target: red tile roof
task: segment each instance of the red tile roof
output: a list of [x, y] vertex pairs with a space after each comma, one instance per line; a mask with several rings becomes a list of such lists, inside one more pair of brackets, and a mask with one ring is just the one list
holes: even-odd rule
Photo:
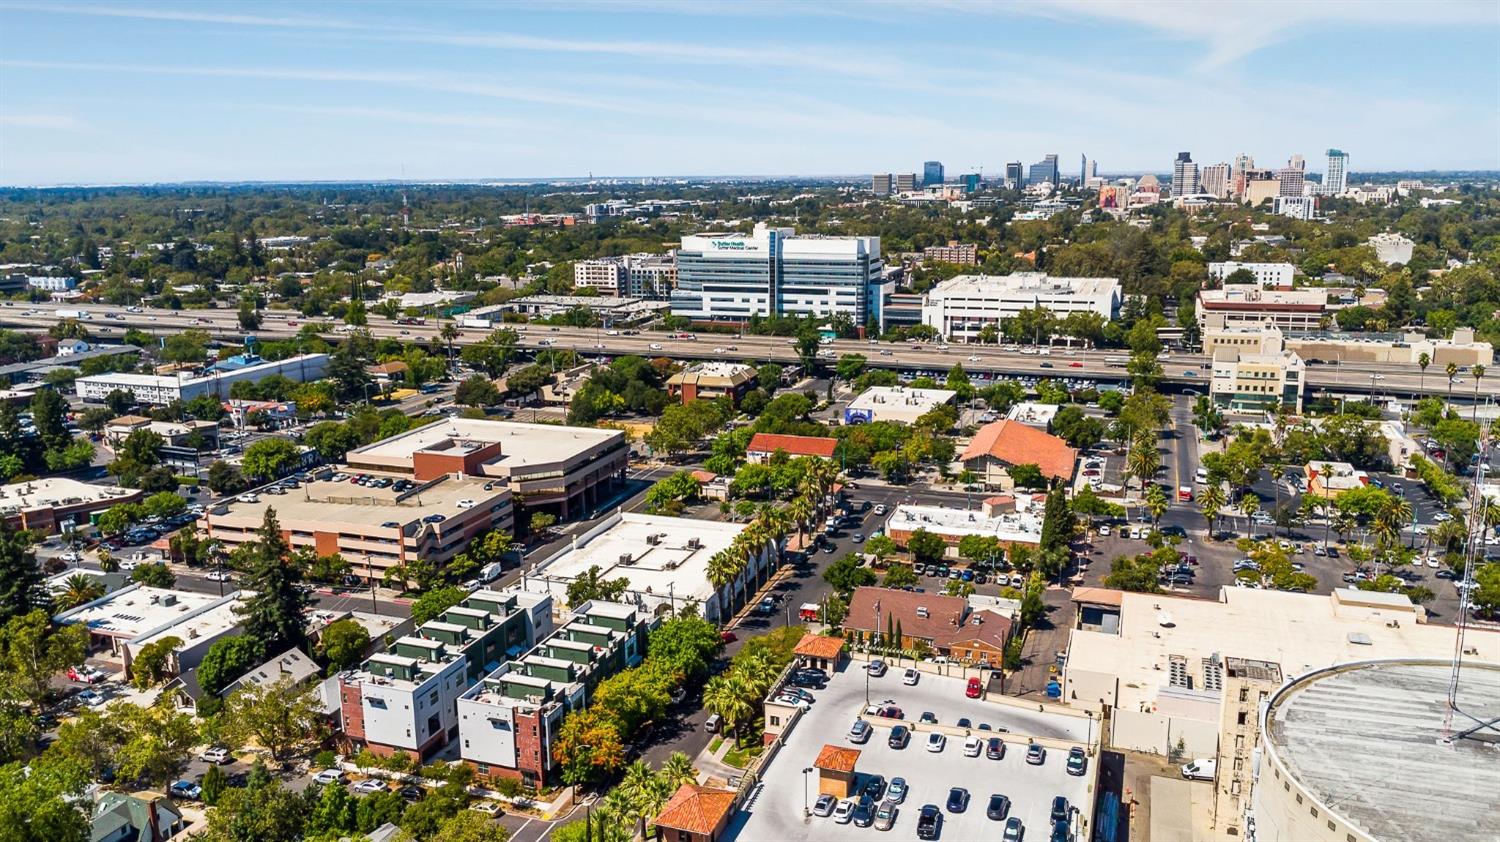
[[815, 456], [831, 458], [834, 454], [837, 443], [835, 438], [761, 433], [756, 433], [748, 444], [746, 451], [772, 453], [781, 449], [792, 456]]
[[723, 819], [734, 807], [735, 793], [731, 791], [688, 783], [681, 786], [655, 818], [654, 824], [672, 828], [696, 835], [710, 836]]
[[988, 455], [1008, 465], [1035, 464], [1045, 477], [1066, 480], [1072, 477], [1077, 458], [1077, 451], [1060, 438], [1012, 420], [1007, 419], [992, 423], [980, 429], [960, 458], [962, 462]]
[[[903, 636], [929, 640], [934, 640], [956, 629], [967, 611], [967, 601], [961, 598], [932, 593], [923, 593], [876, 587], [860, 587], [854, 591], [843, 625], [843, 629], [886, 634], [899, 619]], [[927, 617], [918, 616], [918, 607], [927, 608]], [[880, 610], [878, 620], [875, 608], [878, 601]]]
[[838, 658], [844, 646], [843, 638], [812, 634], [805, 634], [794, 649], [794, 654], [828, 660], [833, 660]]
[[857, 749], [848, 748], [831, 744], [825, 744], [816, 759], [814, 765], [817, 769], [843, 773], [853, 773], [856, 764], [861, 752]]

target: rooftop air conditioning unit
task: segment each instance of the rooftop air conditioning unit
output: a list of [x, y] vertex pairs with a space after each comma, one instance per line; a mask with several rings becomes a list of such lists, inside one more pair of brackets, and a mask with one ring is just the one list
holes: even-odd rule
[[632, 553], [622, 553], [619, 557], [619, 563], [622, 565], [630, 565], [634, 563], [634, 559]]
[[923, 618], [929, 618], [929, 612], [927, 608], [920, 605], [916, 610], [917, 616]]
[[655, 534], [649, 534], [646, 539], [648, 545], [655, 546], [659, 544], [660, 540], [659, 536]]
[[687, 545], [690, 549], [699, 549], [702, 545], [701, 540], [697, 537], [693, 537], [688, 540]]

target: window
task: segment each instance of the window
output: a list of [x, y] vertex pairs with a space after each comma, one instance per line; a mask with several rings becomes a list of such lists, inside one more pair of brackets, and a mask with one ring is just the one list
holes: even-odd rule
[[[1244, 703], [1248, 701], [1248, 688], [1242, 686], [1239, 691], [1239, 702]], [[1240, 715], [1243, 717], [1243, 714]]]
[[1242, 726], [1247, 723], [1247, 712], [1243, 711], [1240, 711], [1237, 716], [1237, 724]]
[[1316, 819], [1319, 815], [1319, 810], [1315, 807], [1311, 807], [1310, 810], [1311, 816]]
[[1331, 831], [1336, 830], [1336, 823], [1330, 819], [1327, 823], [1327, 828]]
[[1300, 793], [1295, 796], [1296, 803], [1300, 805], [1304, 800], [1303, 796]]
[[478, 773], [482, 775], [488, 775], [490, 771], [489, 765], [486, 763], [477, 763], [477, 769]]

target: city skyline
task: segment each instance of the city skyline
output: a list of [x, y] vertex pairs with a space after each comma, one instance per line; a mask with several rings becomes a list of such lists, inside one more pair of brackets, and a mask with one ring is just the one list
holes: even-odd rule
[[[577, 3], [563, 7], [375, 6], [244, 4], [0, 5], [0, 78], [7, 100], [0, 112], [0, 185], [199, 181], [406, 180], [683, 176], [807, 176], [919, 171], [924, 160], [942, 161], [949, 176], [978, 171], [998, 178], [1007, 162], [1089, 154], [1101, 173], [1160, 172], [1176, 151], [1190, 150], [1202, 167], [1246, 152], [1263, 160], [1318, 159], [1327, 147], [1351, 149], [1351, 171], [1500, 169], [1500, 117], [1494, 112], [1500, 63], [1492, 48], [1500, 7], [1482, 3], [1333, 3], [1286, 9], [1253, 1], [1200, 8], [1190, 4], [1089, 4], [1060, 0], [1038, 4], [908, 5], [894, 2], [806, 9], [788, 4]], [[901, 24], [900, 49], [881, 48], [891, 24]], [[1182, 120], [1184, 103], [1214, 118]], [[1393, 64], [1392, 50], [1414, 59]]]

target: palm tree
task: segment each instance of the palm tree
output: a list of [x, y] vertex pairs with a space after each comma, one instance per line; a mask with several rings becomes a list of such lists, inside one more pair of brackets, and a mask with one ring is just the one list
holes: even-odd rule
[[64, 590], [54, 597], [55, 607], [60, 610], [72, 608], [97, 599], [105, 595], [105, 587], [98, 579], [82, 574], [75, 574], [68, 577], [64, 582]]
[[1240, 507], [1244, 515], [1247, 519], [1247, 528], [1252, 539], [1254, 538], [1254, 515], [1260, 511], [1260, 498], [1252, 491], [1248, 491], [1241, 498], [1240, 503]]
[[1446, 367], [1446, 372], [1448, 380], [1448, 387], [1447, 394], [1448, 402], [1451, 403], [1451, 395], [1454, 381], [1458, 373], [1458, 368], [1457, 364], [1453, 362], [1449, 362]]
[[1168, 508], [1168, 502], [1165, 494], [1160, 485], [1152, 483], [1147, 489], [1145, 496], [1145, 506], [1152, 518], [1154, 526], [1159, 526], [1160, 519]]
[[1485, 373], [1485, 366], [1481, 364], [1476, 364], [1470, 369], [1474, 380], [1474, 398], [1473, 413], [1470, 420], [1477, 421], [1478, 391], [1481, 379]]
[[448, 356], [448, 366], [450, 370], [452, 366], [453, 350], [453, 342], [461, 335], [458, 329], [454, 324], [452, 320], [448, 320], [443, 326], [440, 331], [440, 336], [447, 346]]
[[805, 494], [798, 494], [787, 507], [787, 513], [796, 527], [799, 547], [805, 544], [804, 537], [816, 510], [816, 504]]
[[673, 752], [661, 768], [658, 773], [666, 785], [667, 791], [674, 793], [682, 784], [696, 782], [697, 771], [693, 766], [690, 758], [684, 752]]
[[1341, 541], [1347, 542], [1349, 536], [1357, 526], [1357, 518], [1352, 512], [1342, 509], [1336, 509], [1332, 519], [1333, 530], [1339, 535]]
[[740, 567], [738, 562], [728, 549], [714, 554], [707, 562], [707, 574], [709, 581], [715, 586], [715, 594], [719, 604], [719, 616], [721, 624], [727, 622], [732, 612], [731, 603], [732, 595], [726, 597], [725, 591], [738, 575]]
[[1200, 496], [1199, 506], [1208, 524], [1210, 540], [1213, 534], [1215, 522], [1225, 502], [1225, 496], [1221, 485], [1216, 482], [1207, 486]]
[[1400, 532], [1403, 525], [1411, 520], [1413, 513], [1412, 503], [1403, 498], [1389, 496], [1375, 513], [1373, 524], [1373, 530], [1385, 555], [1389, 556], [1391, 550], [1399, 545]]
[[1419, 353], [1418, 362], [1421, 376], [1419, 380], [1419, 392], [1425, 387], [1425, 371], [1431, 363], [1431, 358], [1428, 352]]
[[1131, 450], [1127, 456], [1127, 469], [1130, 474], [1138, 479], [1144, 488], [1160, 467], [1160, 458], [1156, 448], [1156, 442], [1154, 433], [1146, 432], [1136, 438]]
[[717, 714], [731, 730], [738, 730], [739, 725], [754, 714], [755, 706], [751, 701], [754, 696], [750, 691], [744, 676], [737, 670], [732, 670], [713, 677], [706, 683], [703, 693], [703, 707], [711, 713]]
[[112, 554], [109, 550], [101, 546], [97, 553], [98, 562], [101, 570], [107, 573], [112, 573], [119, 570], [119, 562]]

